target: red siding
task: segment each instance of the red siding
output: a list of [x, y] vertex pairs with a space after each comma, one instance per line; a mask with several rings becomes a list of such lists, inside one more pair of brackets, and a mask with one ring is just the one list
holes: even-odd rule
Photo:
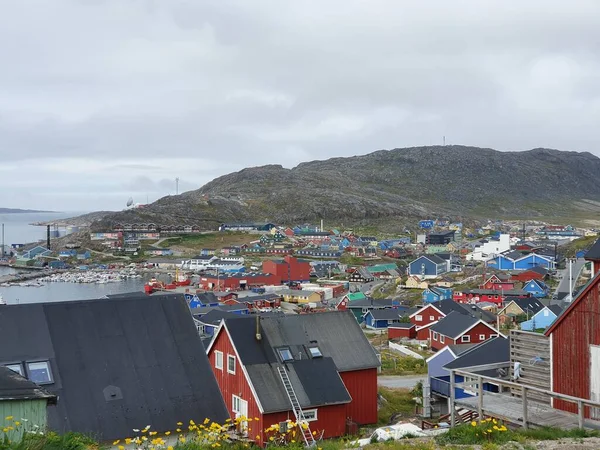
[[406, 328], [395, 328], [391, 325], [388, 329], [388, 340], [398, 338], [405, 338], [414, 339], [417, 335], [416, 331], [416, 327]]
[[514, 274], [511, 276], [511, 280], [514, 281], [526, 282], [532, 280], [532, 279], [539, 280], [543, 280], [544, 276], [534, 271], [530, 271], [528, 270], [526, 271]]
[[[324, 438], [342, 437], [345, 433], [346, 423], [346, 404], [341, 405], [324, 406], [317, 408], [317, 420], [309, 423], [311, 431], [316, 431], [318, 435], [324, 430]], [[295, 421], [294, 414], [291, 411], [287, 412], [264, 414], [264, 428], [268, 428], [272, 425], [277, 424], [288, 419]], [[295, 439], [297, 443], [302, 441], [302, 437], [298, 432]]]
[[346, 388], [350, 394], [352, 402], [346, 406], [346, 417], [361, 425], [372, 424], [377, 422], [377, 368], [345, 372], [340, 374]]
[[[590, 345], [600, 345], [600, 302], [599, 289], [600, 279], [596, 279], [593, 285], [589, 287], [578, 302], [572, 306], [572, 310], [566, 312], [562, 319], [551, 332], [553, 359], [552, 363], [553, 381], [553, 391], [560, 393], [582, 398], [590, 399]], [[563, 410], [577, 413], [577, 405], [569, 402], [554, 400], [554, 407]], [[589, 411], [586, 411], [585, 415], [589, 417]]]
[[[423, 308], [410, 318], [411, 322], [412, 323], [419, 327], [425, 326], [436, 321], [445, 316], [432, 306], [429, 305]], [[422, 321], [417, 321], [416, 318], [419, 314], [422, 318]], [[433, 319], [430, 318], [433, 317]]]
[[[497, 331], [492, 329], [483, 323], [480, 323], [463, 335], [470, 335], [470, 342], [462, 342], [461, 336], [454, 340], [446, 336], [443, 344], [439, 341], [440, 337], [436, 340], [433, 339], [433, 331], [430, 331], [431, 347], [434, 350], [440, 350], [449, 345], [458, 344], [463, 344], [479, 343], [489, 339], [493, 335], [498, 335]], [[480, 339], [480, 335], [484, 335], [484, 339]]]

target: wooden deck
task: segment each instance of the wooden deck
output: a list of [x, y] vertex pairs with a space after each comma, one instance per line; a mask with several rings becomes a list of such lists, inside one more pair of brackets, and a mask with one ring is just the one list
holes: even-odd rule
[[[516, 425], [523, 425], [523, 408], [521, 398], [513, 397], [508, 394], [495, 394], [485, 392], [483, 396], [483, 409], [484, 415], [491, 416]], [[553, 408], [548, 404], [535, 401], [529, 400], [527, 406], [528, 425], [533, 426], [549, 426], [567, 429], [571, 429], [578, 428], [578, 415], [558, 410]], [[469, 398], [456, 399], [456, 406], [466, 408], [474, 411], [478, 410], [478, 397], [467, 397]], [[590, 429], [600, 429], [600, 421], [584, 420], [584, 427]]]

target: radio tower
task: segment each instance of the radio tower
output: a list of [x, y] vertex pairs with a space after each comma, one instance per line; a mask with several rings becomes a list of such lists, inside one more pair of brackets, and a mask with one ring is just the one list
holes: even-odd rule
[[179, 178], [177, 177], [175, 178], [176, 190], [176, 195], [178, 195], [179, 187]]

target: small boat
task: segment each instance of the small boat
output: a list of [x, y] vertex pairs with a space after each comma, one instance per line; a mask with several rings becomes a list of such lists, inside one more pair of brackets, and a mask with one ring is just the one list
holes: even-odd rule
[[175, 277], [174, 282], [173, 282], [175, 286], [189, 286], [191, 283], [191, 279], [183, 274], [179, 274], [178, 270], [176, 269]]
[[144, 291], [148, 294], [150, 294], [158, 290], [163, 290], [168, 288], [164, 283], [154, 278], [153, 278], [147, 282], [144, 287]]

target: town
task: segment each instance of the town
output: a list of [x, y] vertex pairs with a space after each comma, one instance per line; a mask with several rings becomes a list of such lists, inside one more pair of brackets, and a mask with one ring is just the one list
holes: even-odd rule
[[[2, 305], [0, 311], [0, 339], [13, 344], [0, 348], [8, 401], [12, 389], [25, 389], [19, 408], [36, 412], [32, 420], [8, 433], [13, 439], [39, 426], [91, 434], [104, 442], [130, 438], [132, 429], [149, 423], [153, 432], [168, 433], [180, 419], [221, 423], [237, 418], [224, 436], [263, 447], [272, 442], [274, 425], [285, 433], [298, 425], [298, 442], [310, 447], [322, 439], [382, 433], [376, 426], [392, 424], [401, 411], [382, 409], [381, 398], [413, 389], [405, 402], [411, 411], [393, 435], [432, 436], [462, 424], [491, 419], [516, 428], [552, 426], [595, 430], [600, 408], [600, 341], [596, 320], [600, 282], [600, 242], [597, 230], [537, 223], [491, 221], [475, 229], [443, 218], [416, 222], [415, 232], [393, 237], [314, 225], [281, 226], [271, 223], [223, 223], [215, 232], [203, 233], [193, 227], [162, 229], [153, 224], [118, 224], [110, 231], [89, 233], [89, 243], [60, 243], [48, 233], [47, 243], [6, 248], [5, 264], [30, 270], [38, 283], [57, 281], [104, 283], [130, 277], [148, 277], [143, 290], [83, 301]], [[25, 329], [35, 330], [31, 338], [14, 340]], [[393, 388], [406, 379], [405, 390]], [[209, 240], [215, 246], [198, 248]]]

